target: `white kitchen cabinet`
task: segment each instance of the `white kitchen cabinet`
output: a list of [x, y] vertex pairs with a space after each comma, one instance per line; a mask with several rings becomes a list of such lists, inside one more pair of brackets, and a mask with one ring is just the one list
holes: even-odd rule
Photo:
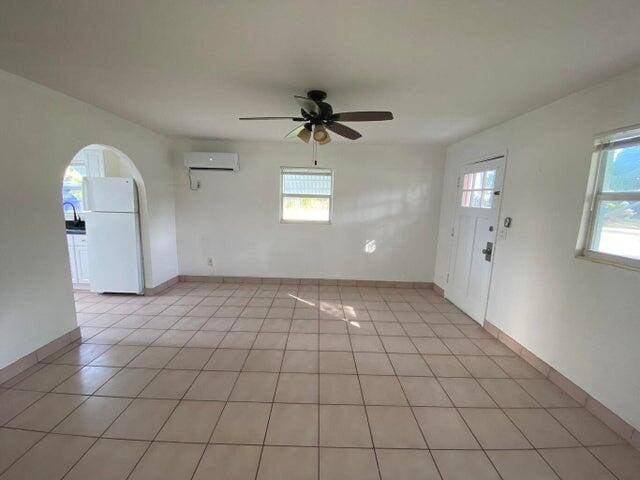
[[72, 283], [77, 284], [89, 284], [89, 265], [86, 239], [86, 235], [80, 235], [68, 234], [67, 237], [69, 260], [72, 279]]

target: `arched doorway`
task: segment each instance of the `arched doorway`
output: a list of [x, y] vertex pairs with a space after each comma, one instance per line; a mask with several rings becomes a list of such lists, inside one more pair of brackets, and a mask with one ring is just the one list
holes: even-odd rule
[[145, 220], [146, 204], [146, 195], [141, 174], [127, 155], [112, 146], [97, 144], [91, 144], [79, 150], [65, 170], [62, 182], [62, 203], [68, 247], [70, 271], [74, 290], [84, 290], [144, 293], [144, 279], [142, 263], [142, 224]]

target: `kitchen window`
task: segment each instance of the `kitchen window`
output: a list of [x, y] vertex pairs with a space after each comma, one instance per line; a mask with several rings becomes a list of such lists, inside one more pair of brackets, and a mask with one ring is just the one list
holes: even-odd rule
[[84, 149], [76, 155], [67, 168], [63, 177], [62, 194], [62, 200], [64, 207], [65, 218], [69, 219], [73, 219], [73, 209], [70, 204], [74, 206], [77, 213], [84, 212], [82, 185], [83, 178], [87, 176], [96, 177], [105, 176], [103, 153], [101, 150], [93, 149]]
[[281, 167], [281, 184], [280, 219], [281, 223], [311, 223], [330, 224], [332, 215], [333, 175], [332, 169]]
[[588, 199], [588, 219], [583, 220], [588, 226], [583, 252], [584, 256], [630, 267], [640, 268], [640, 127], [595, 138], [594, 161]]

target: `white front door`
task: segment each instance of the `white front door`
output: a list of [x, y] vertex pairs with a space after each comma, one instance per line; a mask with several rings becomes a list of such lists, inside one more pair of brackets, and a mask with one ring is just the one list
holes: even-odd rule
[[444, 295], [459, 308], [480, 324], [484, 323], [490, 283], [498, 222], [501, 192], [505, 166], [505, 156], [463, 166], [460, 171], [456, 199], [456, 211], [452, 234], [452, 249], [447, 286]]

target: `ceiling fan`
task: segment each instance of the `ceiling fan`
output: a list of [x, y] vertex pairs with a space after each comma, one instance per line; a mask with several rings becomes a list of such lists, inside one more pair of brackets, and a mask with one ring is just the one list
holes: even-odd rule
[[362, 136], [359, 132], [339, 122], [366, 121], [384, 121], [393, 119], [393, 113], [386, 111], [361, 111], [334, 113], [331, 105], [324, 101], [327, 96], [326, 92], [318, 90], [310, 90], [306, 97], [295, 95], [294, 98], [301, 108], [301, 116], [293, 117], [242, 117], [238, 120], [292, 120], [296, 122], [304, 122], [287, 134], [285, 138], [297, 137], [306, 143], [313, 139], [320, 144], [325, 144], [331, 141], [328, 130], [351, 140], [356, 140]]

